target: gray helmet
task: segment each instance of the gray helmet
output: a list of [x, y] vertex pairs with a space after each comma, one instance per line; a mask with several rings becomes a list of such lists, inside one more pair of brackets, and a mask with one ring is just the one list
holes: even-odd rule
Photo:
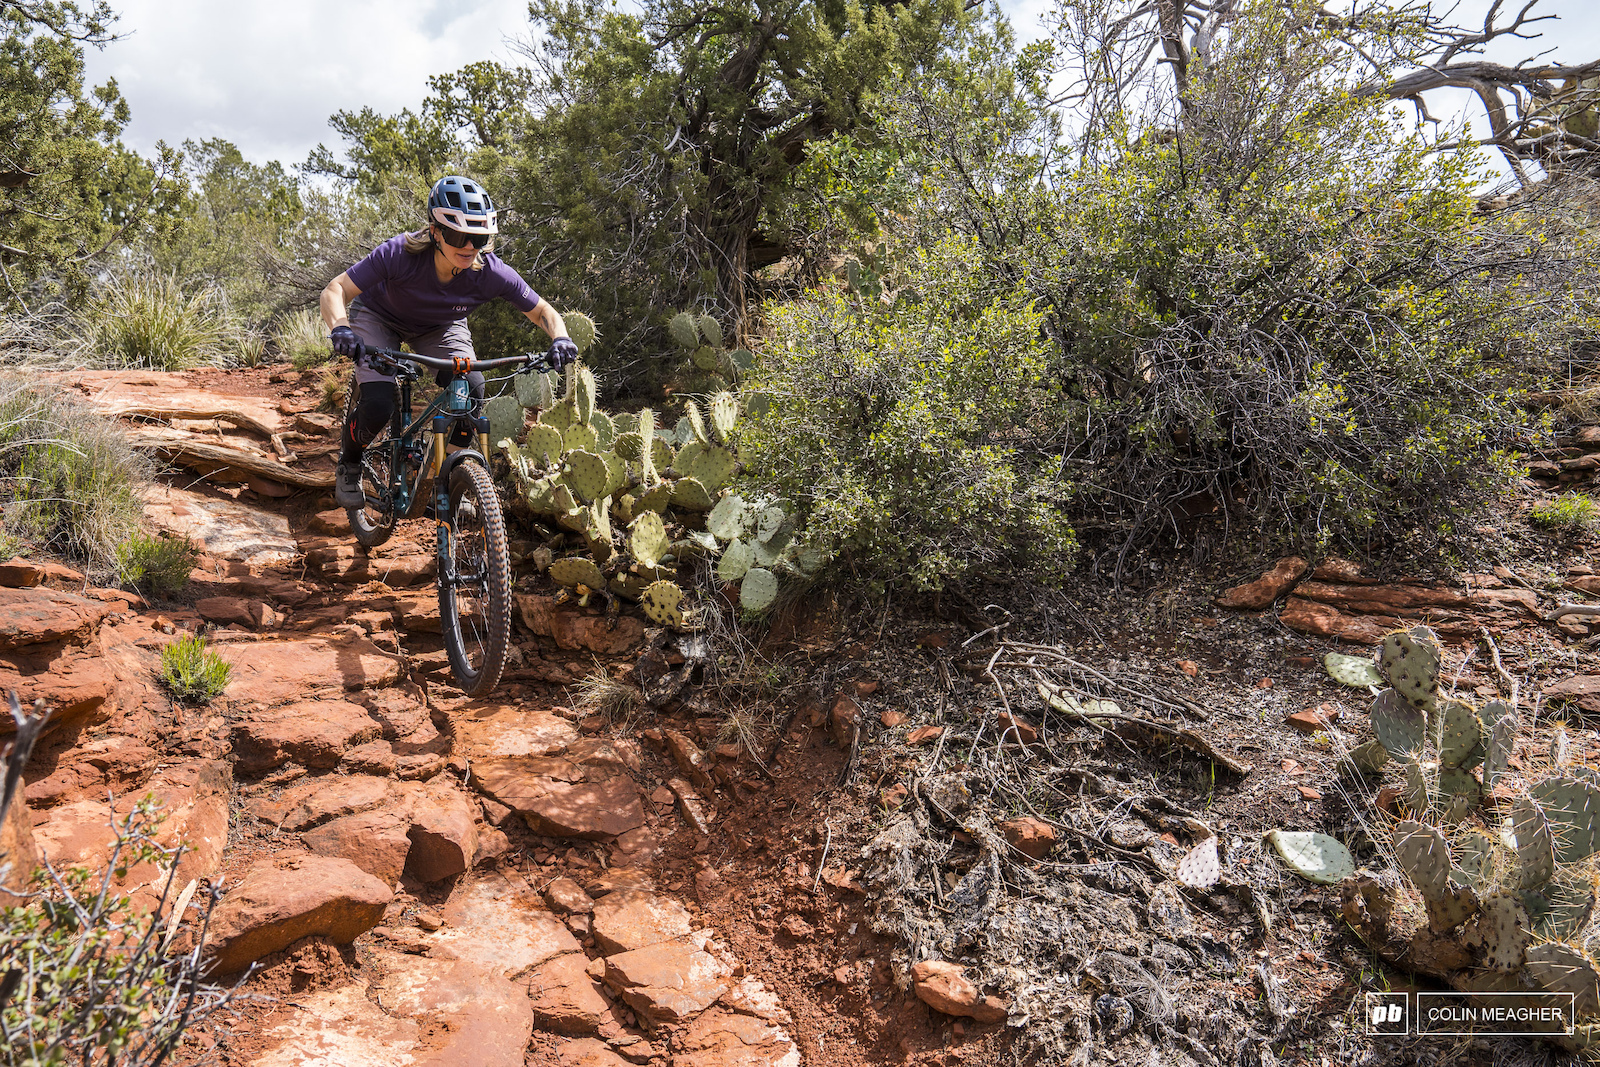
[[488, 194], [477, 182], [465, 177], [454, 175], [442, 178], [432, 187], [428, 204], [429, 214], [434, 222], [459, 232], [492, 235], [498, 232], [496, 207]]

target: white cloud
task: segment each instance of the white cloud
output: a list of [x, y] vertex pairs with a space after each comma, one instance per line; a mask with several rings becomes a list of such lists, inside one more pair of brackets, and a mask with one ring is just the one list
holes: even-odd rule
[[419, 105], [427, 93], [426, 78], [483, 59], [515, 60], [506, 40], [529, 34], [526, 0], [243, 0], [226, 4], [208, 0], [112, 0], [121, 17], [117, 27], [129, 36], [87, 56], [87, 78], [96, 84], [115, 76], [133, 114], [123, 140], [139, 151], [150, 152], [158, 139], [176, 145], [189, 138], [220, 137], [235, 142], [250, 160], [298, 163], [320, 141], [334, 146], [338, 139], [326, 122], [335, 111], [370, 106], [384, 114]]

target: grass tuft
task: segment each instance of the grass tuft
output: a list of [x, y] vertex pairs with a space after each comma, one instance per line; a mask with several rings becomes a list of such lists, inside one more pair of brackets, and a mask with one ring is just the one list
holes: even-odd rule
[[220, 289], [208, 286], [188, 296], [171, 276], [135, 275], [115, 278], [102, 289], [79, 322], [91, 358], [103, 366], [115, 368], [146, 368], [168, 371], [225, 364], [238, 350], [238, 331]]
[[1590, 497], [1577, 493], [1563, 493], [1553, 498], [1537, 502], [1530, 510], [1530, 521], [1535, 525], [1546, 529], [1568, 532], [1590, 531], [1600, 525], [1600, 506]]
[[186, 703], [205, 704], [221, 695], [228, 683], [232, 667], [217, 654], [209, 649], [207, 639], [194, 635], [184, 637], [162, 649], [162, 678], [176, 698]]
[[116, 573], [121, 582], [144, 593], [162, 597], [171, 597], [184, 588], [199, 557], [198, 549], [186, 538], [177, 538], [165, 534], [153, 535], [137, 532], [116, 551]]
[[88, 562], [91, 566], [111, 568], [116, 564], [118, 547], [131, 540], [142, 518], [141, 487], [150, 480], [149, 466], [116, 424], [51, 383], [16, 373], [0, 375], [0, 498], [5, 500], [3, 523], [7, 534]]
[[603, 716], [611, 726], [627, 728], [643, 712], [645, 704], [642, 692], [636, 687], [620, 682], [602, 670], [587, 677], [576, 686], [576, 705], [589, 714]]
[[330, 362], [334, 355], [326, 335], [326, 329], [320, 315], [313, 309], [304, 309], [284, 315], [278, 322], [273, 332], [273, 343], [280, 357], [288, 360], [296, 369], [305, 370]]

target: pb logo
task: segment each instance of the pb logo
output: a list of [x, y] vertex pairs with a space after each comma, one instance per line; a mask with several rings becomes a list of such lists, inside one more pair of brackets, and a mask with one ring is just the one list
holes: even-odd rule
[[1396, 1035], [1406, 1035], [1409, 1031], [1408, 997], [1407, 993], [1380, 993], [1368, 992], [1365, 997], [1370, 1032], [1375, 1034]]

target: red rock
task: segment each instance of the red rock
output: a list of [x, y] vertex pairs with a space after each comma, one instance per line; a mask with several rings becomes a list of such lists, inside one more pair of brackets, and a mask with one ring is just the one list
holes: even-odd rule
[[1002, 742], [1019, 742], [1023, 744], [1035, 743], [1038, 739], [1037, 729], [1032, 725], [1003, 711], [997, 716]]
[[516, 594], [514, 599], [520, 620], [529, 631], [538, 636], [551, 638], [559, 648], [570, 651], [583, 650], [603, 655], [622, 655], [634, 650], [643, 642], [644, 622], [636, 617], [627, 615], [608, 620], [605, 616], [584, 614], [581, 610], [555, 607], [551, 597], [534, 594]]
[[603, 978], [606, 985], [620, 994], [628, 1004], [652, 1023], [673, 1023], [688, 1019], [711, 1005], [729, 988], [726, 967], [710, 954], [688, 942], [675, 940], [608, 956]]
[[40, 587], [19, 589], [0, 587], [0, 650], [24, 649], [30, 646], [62, 642], [81, 644], [89, 640], [112, 609], [108, 604], [73, 594]]
[[306, 779], [287, 790], [279, 801], [260, 810], [261, 815], [293, 832], [299, 832], [333, 819], [372, 810], [384, 804], [391, 796], [391, 785], [386, 779], [362, 775], [354, 776], [324, 776]]
[[[52, 713], [46, 728], [46, 736], [81, 725], [102, 723], [116, 707], [113, 698], [120, 688], [120, 681], [112, 665], [95, 651], [75, 650], [63, 654], [51, 650], [34, 654], [24, 649], [0, 654], [0, 694], [7, 696], [15, 690], [25, 707], [41, 698]], [[9, 713], [0, 713], [0, 738], [14, 733], [14, 723]]]
[[156, 753], [132, 738], [120, 734], [96, 738], [66, 753], [50, 774], [29, 784], [24, 792], [29, 805], [37, 809], [46, 808], [75, 796], [99, 796], [107, 792], [120, 793], [143, 784], [160, 761]]
[[333, 509], [313, 515], [308, 524], [311, 530], [317, 533], [334, 536], [348, 535], [350, 531], [347, 512], [342, 509]]
[[253, 712], [235, 724], [232, 735], [232, 748], [238, 768], [248, 774], [260, 774], [291, 761], [313, 769], [327, 769], [337, 766], [349, 748], [377, 739], [382, 730], [362, 706], [340, 700], [301, 702]]
[[905, 738], [907, 745], [917, 745], [934, 740], [941, 736], [943, 732], [943, 727], [927, 725], [913, 729]]
[[593, 907], [592, 930], [598, 949], [606, 955], [638, 949], [688, 935], [692, 928], [692, 921], [686, 910], [674, 900], [648, 892], [633, 890], [618, 890], [603, 896]]
[[1006, 1005], [996, 997], [981, 995], [976, 986], [964, 976], [962, 968], [951, 962], [939, 960], [925, 960], [913, 965], [912, 976], [916, 995], [934, 1009], [948, 1015], [970, 1017], [981, 1023], [1003, 1022], [1007, 1015]]
[[909, 794], [909, 790], [904, 783], [896, 783], [882, 792], [881, 801], [886, 810], [897, 810]]
[[[252, 1067], [315, 1065], [347, 1067], [383, 1067], [417, 1061], [411, 1054], [418, 1044], [419, 1025], [413, 1020], [392, 1018], [368, 999], [365, 984], [347, 984], [328, 989], [301, 992], [284, 1002], [258, 1032], [260, 1053], [252, 1052]], [[329, 1053], [337, 1048], [337, 1060]]]
[[917, 639], [918, 646], [937, 650], [947, 647], [950, 639], [947, 632], [935, 630], [922, 633]]
[[35, 842], [31, 819], [26, 800], [19, 792], [14, 798], [0, 826], [0, 907], [14, 907], [24, 903], [24, 899], [18, 894], [28, 887], [33, 873], [40, 864], [40, 857]]
[[591, 1037], [563, 1042], [557, 1051], [558, 1059], [557, 1067], [634, 1067], [631, 1061], [624, 1059], [603, 1042]]
[[545, 887], [544, 896], [547, 903], [558, 913], [589, 913], [593, 911], [595, 902], [576, 882], [569, 878], [559, 877]]
[[408, 800], [411, 825], [409, 836], [412, 843], [405, 867], [420, 881], [428, 884], [462, 873], [470, 868], [477, 850], [476, 806], [467, 795], [448, 785], [412, 787]]
[[559, 755], [580, 740], [579, 732], [571, 722], [546, 710], [527, 710], [511, 705], [488, 705], [471, 709], [457, 717], [455, 751], [470, 760], [528, 756], [538, 757]]
[[363, 871], [392, 886], [399, 881], [412, 842], [407, 834], [409, 823], [402, 816], [386, 811], [374, 811], [332, 820], [305, 833], [302, 839], [309, 850], [319, 855], [346, 859]]
[[642, 752], [638, 742], [631, 739], [608, 737], [583, 737], [571, 744], [565, 754], [569, 761], [582, 766], [600, 768], [610, 773], [639, 772], [642, 767]]
[[399, 679], [402, 665], [394, 655], [384, 653], [367, 638], [342, 635], [338, 637], [311, 636], [217, 645], [217, 653], [233, 666], [226, 695], [235, 701], [268, 705], [304, 697], [311, 688], [332, 687], [348, 690], [387, 687]]
[[1013, 848], [1036, 860], [1042, 859], [1055, 844], [1058, 838], [1056, 830], [1048, 824], [1031, 817], [1020, 817], [999, 824], [999, 828], [1007, 841]]
[[903, 725], [907, 720], [907, 716], [897, 711], [889, 710], [882, 713], [880, 717], [880, 722], [884, 727], [891, 728]]
[[1581, 591], [1593, 595], [1600, 595], [1600, 576], [1584, 575], [1568, 578], [1568, 584]]
[[841, 747], [847, 747], [851, 745], [860, 721], [861, 714], [859, 705], [855, 699], [846, 693], [841, 692], [832, 703], [829, 714], [829, 727], [835, 742]]
[[391, 743], [383, 740], [373, 740], [359, 745], [353, 746], [346, 751], [341, 762], [350, 772], [384, 777], [395, 775], [399, 762]]
[[594, 876], [590, 883], [588, 890], [592, 896], [597, 898], [611, 892], [622, 890], [632, 890], [649, 893], [655, 892], [656, 888], [654, 881], [648, 872], [637, 867], [614, 866]]
[[710, 773], [713, 761], [691, 740], [679, 731], [664, 727], [662, 731], [668, 750], [680, 768], [706, 796], [714, 794], [717, 786]]
[[195, 603], [195, 612], [208, 621], [219, 623], [237, 623], [256, 629], [273, 629], [282, 625], [282, 616], [270, 606], [264, 602], [237, 597], [205, 597]]
[[21, 589], [37, 587], [45, 581], [46, 573], [45, 568], [33, 561], [20, 558], [14, 558], [0, 564], [0, 586]]
[[1326, 729], [1341, 718], [1340, 710], [1326, 703], [1315, 708], [1301, 710], [1289, 714], [1284, 718], [1287, 724], [1304, 733], [1313, 734]]
[[594, 769], [577, 767], [565, 760], [536, 757], [481, 760], [473, 763], [473, 784], [481, 791], [518, 811], [533, 831], [547, 836], [595, 839], [614, 837], [645, 825], [645, 815], [637, 787], [626, 775], [603, 777]]
[[1319, 636], [1336, 637], [1359, 644], [1379, 645], [1388, 633], [1400, 627], [1400, 619], [1391, 617], [1349, 616], [1331, 606], [1291, 595], [1279, 615], [1279, 621], [1294, 630]]
[[[391, 1014], [420, 1020], [427, 1036], [413, 1057], [390, 1062], [410, 1062], [418, 1067], [523, 1067], [534, 1021], [523, 985], [469, 961], [403, 956], [387, 967], [387, 975], [373, 987], [376, 1000]], [[336, 1057], [319, 1061], [342, 1064], [346, 1061]]]
[[692, 1063], [697, 1067], [801, 1067], [802, 1056], [789, 1035], [773, 1022], [714, 1007], [701, 1013], [673, 1039], [674, 1062]]
[[377, 924], [393, 896], [388, 886], [345, 859], [287, 851], [258, 862], [247, 871], [241, 883], [226, 894], [212, 915], [208, 938], [213, 973], [232, 973], [307, 936], [321, 935], [336, 943], [348, 943]]
[[1349, 584], [1378, 584], [1378, 580], [1364, 575], [1361, 567], [1356, 561], [1334, 558], [1322, 562], [1314, 571], [1312, 577], [1319, 582], [1333, 582]]
[[1199, 670], [1199, 666], [1197, 662], [1189, 660], [1181, 660], [1176, 663], [1182, 673], [1191, 678], [1197, 677]]
[[459, 884], [442, 911], [446, 926], [430, 937], [429, 954], [437, 957], [466, 959], [493, 969], [505, 976], [519, 975], [561, 954], [580, 952], [580, 946], [560, 918], [544, 908], [536, 892], [522, 878], [497, 871]]
[[1214, 602], [1220, 607], [1233, 610], [1263, 610], [1270, 607], [1282, 595], [1292, 589], [1308, 570], [1308, 564], [1302, 557], [1290, 556], [1279, 559], [1272, 569], [1255, 581], [1230, 588], [1216, 598]]
[[1434, 608], [1471, 609], [1473, 600], [1462, 593], [1443, 587], [1403, 583], [1358, 586], [1312, 581], [1301, 583], [1295, 591], [1297, 596], [1336, 607], [1345, 612], [1368, 615], [1377, 614], [1395, 615], [1411, 609]]
[[601, 987], [586, 971], [588, 960], [582, 953], [567, 953], [546, 962], [534, 970], [529, 978], [528, 989], [535, 1024], [541, 1028], [565, 1034], [594, 1034], [610, 1014], [610, 1004], [602, 994]]
[[1295, 787], [1302, 799], [1310, 801], [1320, 800], [1323, 796], [1317, 789], [1302, 785], [1298, 785]]

